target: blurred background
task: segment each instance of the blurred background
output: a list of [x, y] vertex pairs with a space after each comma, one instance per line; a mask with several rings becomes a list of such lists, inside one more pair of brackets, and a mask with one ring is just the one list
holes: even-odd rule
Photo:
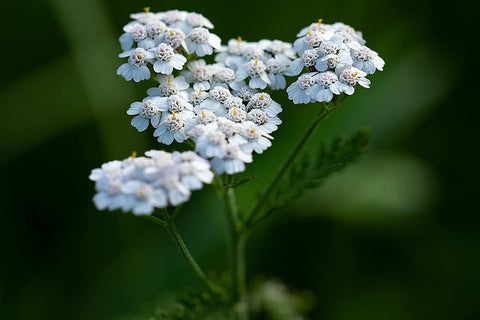
[[[372, 89], [360, 89], [319, 129], [311, 143], [315, 144], [340, 134], [347, 135], [367, 125], [373, 131], [369, 151], [358, 163], [327, 181], [323, 187], [310, 191], [258, 229], [248, 246], [248, 270], [251, 280], [260, 275], [281, 279], [294, 289], [315, 294], [314, 319], [465, 320], [480, 318], [479, 293], [480, 280], [478, 186], [478, 108], [475, 77], [473, 23], [476, 12], [465, 2], [448, 3], [428, 0], [382, 1], [261, 1], [245, 0], [241, 2], [85, 0], [2, 1], [2, 76], [0, 80], [1, 216], [0, 319], [90, 319], [127, 319], [134, 315], [147, 320], [160, 300], [190, 285], [198, 284], [164, 230], [129, 214], [98, 212], [93, 205], [94, 184], [88, 180], [89, 171], [107, 161], [128, 157], [133, 149], [140, 153], [159, 146], [150, 134], [136, 132], [125, 112], [131, 102], [142, 99], [151, 84], [127, 82], [114, 73], [123, 60], [116, 58], [121, 49], [117, 41], [130, 14], [150, 5], [153, 11], [180, 9], [202, 13], [216, 25], [214, 31], [224, 41], [241, 36], [248, 41], [276, 38], [292, 42], [300, 29], [322, 17], [325, 23], [342, 21], [363, 32], [368, 45], [386, 60], [385, 71], [371, 76]], [[206, 269], [221, 270], [226, 267], [222, 206], [211, 188], [195, 194], [179, 218], [177, 225], [194, 255]], [[275, 92], [272, 96], [284, 106], [283, 124], [275, 134], [274, 146], [248, 166], [248, 172], [261, 177], [237, 190], [240, 206], [246, 208], [255, 192], [263, 187], [302, 132], [316, 106], [290, 105], [284, 92]]]

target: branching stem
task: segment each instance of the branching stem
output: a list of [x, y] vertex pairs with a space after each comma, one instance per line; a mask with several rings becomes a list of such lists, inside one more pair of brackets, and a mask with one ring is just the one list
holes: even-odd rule
[[271, 214], [269, 212], [263, 213], [262, 210], [265, 204], [267, 204], [275, 189], [280, 183], [285, 174], [293, 163], [306, 143], [313, 134], [320, 123], [336, 110], [343, 100], [330, 104], [323, 104], [318, 114], [316, 115], [305, 133], [298, 142], [289, 156], [278, 171], [268, 186], [259, 198], [251, 212], [247, 218], [246, 225], [248, 229], [252, 229], [254, 227], [261, 221]]

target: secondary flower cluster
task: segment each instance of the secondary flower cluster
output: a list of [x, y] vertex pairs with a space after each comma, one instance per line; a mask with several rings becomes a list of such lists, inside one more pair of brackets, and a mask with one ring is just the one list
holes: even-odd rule
[[220, 38], [208, 30], [214, 27], [211, 22], [201, 14], [175, 10], [158, 13], [151, 12], [147, 6], [144, 13], [131, 14], [133, 21], [124, 26], [124, 32], [119, 39], [123, 51], [119, 56], [128, 58], [128, 62], [121, 65], [117, 70], [117, 74], [121, 75], [128, 81], [132, 79], [136, 82], [149, 79], [151, 74], [147, 64], [152, 64], [155, 73], [168, 75], [172, 73], [174, 69], [181, 70], [188, 59], [183, 54], [195, 54], [200, 57], [213, 54], [213, 49], [219, 49], [221, 45]]
[[293, 75], [299, 75], [305, 68], [308, 72], [304, 73], [293, 83], [287, 89], [288, 97], [296, 104], [301, 103], [305, 104], [313, 102], [330, 102], [335, 95], [345, 94], [353, 95], [356, 84], [368, 88], [371, 82], [366, 78], [367, 74], [372, 74], [377, 70], [383, 71], [384, 62], [376, 52], [367, 47], [361, 33], [342, 23], [336, 23], [332, 25], [324, 24], [320, 20], [302, 29], [297, 35], [297, 39], [294, 43], [294, 50], [300, 57], [290, 64], [288, 72]]
[[187, 201], [190, 197], [191, 191], [201, 189], [204, 183], [211, 183], [214, 176], [210, 168], [210, 163], [192, 151], [167, 153], [167, 152], [151, 150], [145, 153], [147, 157], [130, 157], [122, 161], [113, 161], [103, 164], [101, 168], [93, 169], [89, 178], [96, 182], [95, 186], [97, 193], [93, 199], [96, 206], [99, 210], [107, 209], [112, 210], [120, 209], [125, 212], [130, 211], [137, 215], [151, 214], [155, 208], [164, 208], [170, 205], [176, 206]]

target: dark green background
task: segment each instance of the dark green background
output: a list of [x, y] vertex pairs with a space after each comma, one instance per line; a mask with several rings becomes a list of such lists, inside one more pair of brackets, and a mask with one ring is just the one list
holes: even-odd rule
[[[253, 41], [265, 38], [293, 41], [298, 30], [321, 17], [327, 23], [342, 21], [364, 32], [366, 43], [386, 60], [385, 71], [372, 75], [372, 89], [359, 89], [318, 131], [311, 144], [367, 126], [372, 127], [372, 146], [360, 163], [328, 181], [321, 189], [311, 191], [257, 230], [248, 246], [249, 274], [281, 278], [296, 290], [307, 290], [316, 294], [315, 319], [346, 320], [479, 319], [479, 258], [478, 161], [478, 73], [474, 10], [465, 2], [446, 3], [428, 0], [384, 1], [195, 1], [155, 2], [99, 0], [2, 1], [2, 37], [0, 91], [1, 207], [0, 319], [126, 319], [130, 315], [149, 315], [162, 298], [197, 282], [163, 230], [131, 215], [96, 211], [92, 203], [94, 184], [87, 179], [90, 170], [109, 160], [126, 158], [133, 149], [142, 152], [159, 146], [149, 133], [139, 134], [130, 124], [125, 112], [131, 102], [143, 98], [149, 84], [126, 82], [114, 73], [120, 63], [117, 39], [130, 14], [149, 4], [154, 12], [176, 8], [205, 14], [215, 25], [214, 32], [225, 41], [238, 36]], [[178, 227], [201, 264], [218, 271], [225, 267], [224, 223], [218, 199], [209, 187], [195, 194], [179, 218]], [[276, 92], [273, 97], [284, 105], [283, 124], [275, 135], [274, 146], [248, 166], [248, 172], [261, 175], [258, 180], [238, 189], [240, 208], [248, 208], [252, 194], [263, 187], [307, 124], [316, 106], [289, 105], [285, 92]]]

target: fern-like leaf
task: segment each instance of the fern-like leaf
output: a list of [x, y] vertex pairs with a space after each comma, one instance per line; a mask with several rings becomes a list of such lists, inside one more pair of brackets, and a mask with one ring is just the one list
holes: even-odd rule
[[339, 137], [334, 138], [328, 145], [324, 143], [317, 149], [306, 150], [295, 162], [290, 169], [286, 172], [281, 184], [275, 188], [273, 193], [269, 198], [269, 203], [265, 206], [266, 210], [256, 221], [262, 220], [273, 212], [287, 205], [294, 199], [299, 197], [308, 189], [315, 188], [321, 185], [329, 176], [342, 170], [357, 160], [365, 151], [370, 138], [370, 129], [361, 129], [350, 137], [346, 139]]

